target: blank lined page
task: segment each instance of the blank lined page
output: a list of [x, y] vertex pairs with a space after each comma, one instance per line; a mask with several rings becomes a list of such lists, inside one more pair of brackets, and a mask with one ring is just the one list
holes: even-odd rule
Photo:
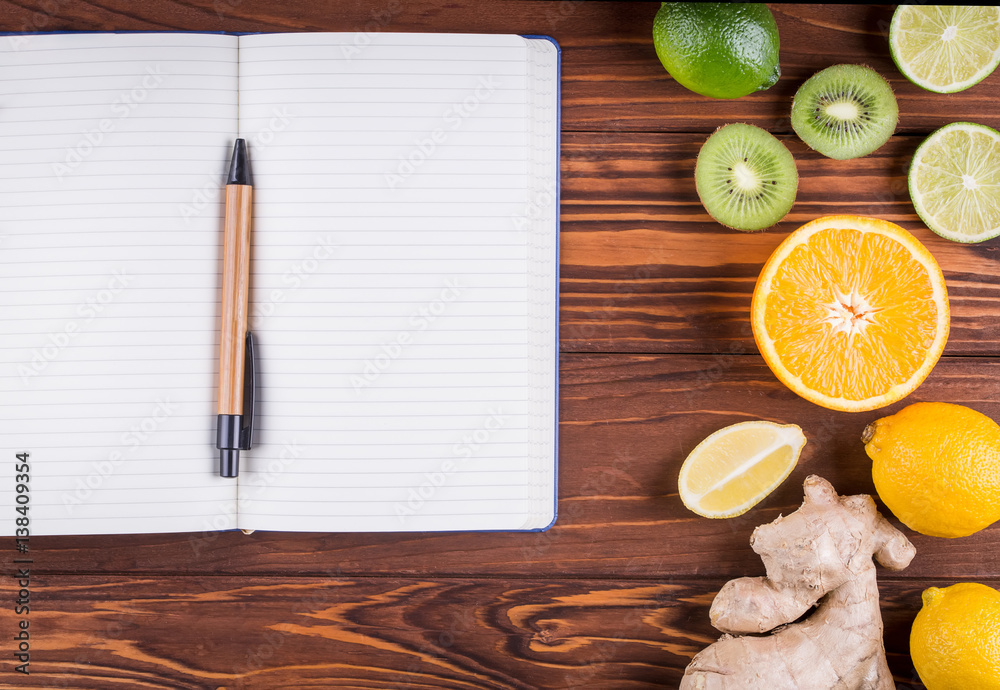
[[0, 414], [4, 421], [0, 503], [11, 508], [0, 517], [3, 533], [14, 534], [13, 454], [30, 452], [30, 534], [63, 534], [189, 531], [235, 527], [235, 483], [218, 478], [214, 434], [221, 227], [219, 195], [237, 126], [237, 38], [202, 34], [65, 34], [1, 37], [0, 42], [0, 312], [4, 335], [0, 348]]
[[[240, 40], [240, 133], [249, 141], [255, 180], [251, 325], [258, 341], [261, 366], [259, 446], [246, 455], [240, 479], [240, 526], [251, 529], [342, 531], [541, 529], [553, 520], [556, 230], [554, 188], [542, 203], [531, 197], [537, 182], [531, 151], [534, 102], [529, 42], [518, 36], [376, 34], [359, 43], [357, 34], [244, 35]], [[548, 158], [544, 164], [554, 185], [557, 156], [554, 59], [548, 71]], [[545, 239], [531, 238], [540, 207], [546, 219]]]

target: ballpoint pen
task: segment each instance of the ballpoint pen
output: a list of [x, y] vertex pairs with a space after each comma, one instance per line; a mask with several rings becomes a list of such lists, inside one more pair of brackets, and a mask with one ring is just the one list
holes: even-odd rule
[[254, 340], [248, 329], [248, 314], [252, 180], [246, 143], [244, 139], [236, 139], [226, 187], [222, 283], [222, 294], [217, 433], [217, 447], [220, 451], [220, 476], [225, 477], [238, 477], [240, 450], [249, 450], [252, 442], [254, 399]]

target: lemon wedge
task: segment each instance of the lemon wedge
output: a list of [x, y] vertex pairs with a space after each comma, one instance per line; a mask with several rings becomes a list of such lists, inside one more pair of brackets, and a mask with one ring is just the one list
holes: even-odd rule
[[715, 432], [702, 441], [687, 457], [681, 468], [678, 481], [680, 497], [687, 508], [702, 516], [712, 518], [728, 518], [743, 514], [770, 494], [792, 471], [807, 440], [799, 425], [781, 425], [771, 422], [756, 420], [733, 424]]

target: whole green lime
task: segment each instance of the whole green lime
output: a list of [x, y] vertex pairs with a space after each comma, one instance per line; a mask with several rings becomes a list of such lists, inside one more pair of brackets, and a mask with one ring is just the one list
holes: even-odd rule
[[654, 20], [653, 39], [658, 57], [671, 76], [683, 86], [699, 94], [715, 98], [737, 98], [774, 85], [780, 76], [778, 29], [771, 11], [764, 4], [746, 3], [677, 3], [663, 2]]

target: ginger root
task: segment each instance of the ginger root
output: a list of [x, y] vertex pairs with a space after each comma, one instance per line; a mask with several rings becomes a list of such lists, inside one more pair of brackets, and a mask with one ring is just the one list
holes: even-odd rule
[[[879, 514], [870, 495], [840, 497], [826, 480], [812, 474], [804, 482], [805, 498], [801, 507], [791, 514], [756, 528], [749, 543], [764, 561], [767, 577], [741, 578], [728, 582], [717, 595], [710, 610], [711, 623], [725, 635], [691, 659], [680, 685], [681, 690], [823, 690], [894, 690], [895, 686], [886, 662], [875, 568], [872, 556], [888, 569], [901, 570], [909, 564], [916, 552], [910, 541]], [[793, 623], [821, 599], [818, 609], [802, 622]], [[785, 626], [767, 636], [748, 636], [773, 630], [779, 626]]]

